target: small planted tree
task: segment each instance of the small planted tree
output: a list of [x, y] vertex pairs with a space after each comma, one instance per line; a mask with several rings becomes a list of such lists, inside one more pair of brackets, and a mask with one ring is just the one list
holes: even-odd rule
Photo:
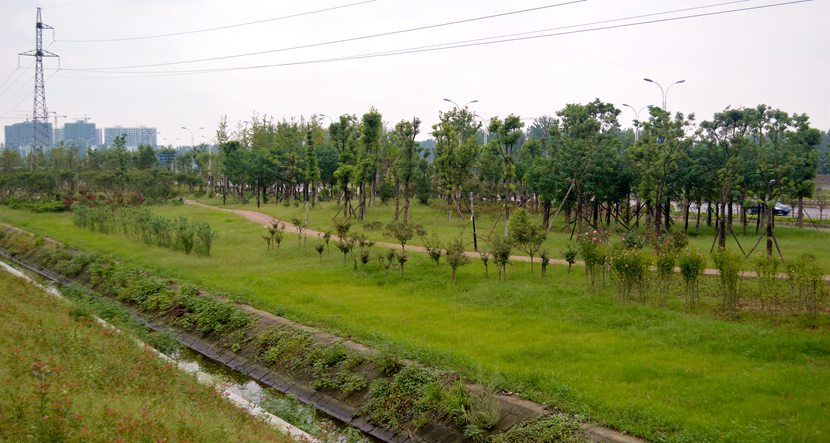
[[328, 231], [324, 232], [322, 237], [325, 242], [326, 249], [329, 254], [330, 252], [329, 247], [329, 243], [331, 239], [332, 235], [332, 231], [330, 230], [326, 230]]
[[550, 260], [549, 251], [546, 249], [541, 252], [540, 255], [542, 271], [542, 276], [545, 277], [547, 268], [549, 266]]
[[[265, 241], [267, 244], [267, 250], [270, 251], [270, 248], [273, 241], [273, 235], [267, 234], [266, 235], [262, 235], [262, 237]], [[264, 226], [264, 228], [268, 229], [268, 226]]]
[[346, 237], [351, 227], [351, 223], [347, 220], [340, 221], [334, 220], [335, 227], [335, 231], [337, 235], [341, 240]]
[[531, 273], [533, 269], [533, 257], [539, 249], [546, 238], [546, 234], [545, 230], [531, 222], [527, 213], [524, 209], [520, 209], [514, 216], [509, 226], [510, 239], [513, 244], [523, 252], [530, 256], [531, 266]]
[[453, 281], [457, 286], [457, 269], [462, 266], [469, 264], [470, 260], [465, 251], [463, 242], [460, 237], [450, 243], [447, 249], [447, 264], [451, 267], [452, 271]]
[[707, 263], [706, 256], [697, 249], [693, 251], [687, 248], [679, 254], [678, 264], [685, 288], [685, 299], [684, 312], [693, 308], [695, 302], [699, 297], [699, 282], [705, 271]]
[[366, 248], [365, 249], [361, 249], [360, 253], [361, 269], [361, 278], [365, 277], [364, 276], [366, 262], [367, 264], [371, 256], [370, 249]]
[[388, 277], [389, 269], [394, 261], [395, 261], [396, 253], [394, 249], [390, 249], [385, 253], [378, 253], [378, 260], [380, 263], [382, 268], [384, 268], [386, 277], [386, 286], [389, 282]]
[[279, 253], [280, 245], [284, 238], [285, 234], [285, 225], [280, 222], [276, 222], [272, 224], [273, 231], [272, 236], [273, 234], [273, 241], [276, 245]]
[[397, 241], [401, 246], [403, 252], [405, 249], [405, 245], [409, 240], [413, 238], [415, 231], [414, 227], [412, 224], [400, 222], [394, 222], [387, 225], [387, 230]]
[[442, 242], [437, 238], [437, 233], [433, 232], [432, 237], [428, 239], [424, 236], [422, 239], [425, 245], [429, 258], [435, 262], [437, 266], [437, 271], [436, 275], [439, 276], [440, 274], [440, 260], [443, 253], [444, 252], [442, 248], [443, 246]]
[[496, 236], [490, 243], [490, 252], [493, 257], [494, 261], [499, 273], [499, 281], [502, 281], [502, 274], [504, 274], [504, 278], [506, 281], [506, 266], [509, 262], [510, 254], [512, 247], [511, 240], [507, 237]]
[[569, 242], [567, 245], [561, 252], [565, 260], [568, 264], [568, 268], [566, 277], [566, 281], [568, 281], [571, 268], [575, 262], [579, 251], [575, 245]]
[[488, 263], [490, 258], [490, 254], [486, 252], [480, 252], [479, 255], [484, 265], [485, 269], [485, 275], [487, 278], [488, 274]]
[[342, 238], [336, 243], [336, 247], [340, 250], [340, 252], [344, 254], [344, 264], [347, 264], [347, 258], [349, 254], [352, 250], [355, 244], [352, 239], [340, 237]]
[[400, 266], [401, 271], [401, 275], [403, 275], [404, 274], [405, 264], [408, 260], [408, 258], [407, 254], [403, 251], [401, 253], [397, 254], [396, 258]]
[[306, 228], [301, 220], [297, 218], [292, 218], [291, 223], [296, 226], [297, 231], [299, 246], [303, 246], [305, 235], [304, 235]]
[[322, 264], [322, 254], [326, 247], [322, 241], [318, 241], [317, 245], [315, 245], [315, 249], [318, 253], [320, 261], [321, 266]]

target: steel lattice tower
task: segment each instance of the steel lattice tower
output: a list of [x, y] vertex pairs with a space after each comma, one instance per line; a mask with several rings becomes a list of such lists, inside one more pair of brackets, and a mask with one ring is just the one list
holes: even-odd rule
[[43, 73], [43, 57], [59, 57], [55, 54], [42, 49], [42, 29], [55, 29], [43, 23], [41, 19], [41, 8], [37, 7], [36, 34], [36, 49], [19, 54], [25, 56], [34, 56], [36, 60], [35, 75], [34, 107], [33, 114], [33, 133], [32, 148], [39, 146], [50, 146], [50, 137], [48, 129], [48, 118], [45, 95], [45, 83]]

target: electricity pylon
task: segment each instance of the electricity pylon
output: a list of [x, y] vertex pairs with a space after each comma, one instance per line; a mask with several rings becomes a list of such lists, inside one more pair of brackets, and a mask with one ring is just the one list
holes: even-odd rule
[[45, 85], [43, 73], [43, 57], [60, 57], [53, 53], [43, 50], [42, 45], [42, 29], [55, 29], [43, 23], [41, 19], [41, 8], [37, 7], [36, 35], [36, 49], [18, 54], [24, 56], [34, 56], [36, 59], [33, 122], [33, 134], [32, 147], [33, 151], [38, 145], [48, 147], [50, 138], [48, 128], [48, 116], [45, 97]]

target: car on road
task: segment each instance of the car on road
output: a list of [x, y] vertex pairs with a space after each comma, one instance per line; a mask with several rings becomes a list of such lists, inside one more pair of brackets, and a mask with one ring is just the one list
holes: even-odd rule
[[[778, 202], [776, 202], [773, 208], [773, 214], [776, 216], [788, 216], [792, 210], [791, 206]], [[752, 215], [756, 215], [760, 213], [762, 208], [766, 207], [764, 203], [760, 203], [749, 207], [748, 214]]]

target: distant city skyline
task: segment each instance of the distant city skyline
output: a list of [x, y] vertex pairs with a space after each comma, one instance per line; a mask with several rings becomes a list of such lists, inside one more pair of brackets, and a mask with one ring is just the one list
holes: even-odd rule
[[665, 97], [669, 112], [695, 113], [698, 123], [727, 108], [753, 107], [762, 104], [810, 117], [813, 128], [830, 131], [830, 39], [830, 1], [820, 0], [799, 2], [691, 0], [670, 2], [597, 0], [551, 3], [534, 0], [465, 2], [457, 0], [426, 0], [415, 5], [394, 0], [301, 2], [248, 0], [234, 8], [218, 0], [160, 2], [81, 0], [20, 0], [4, 6], [0, 29], [0, 123], [4, 126], [31, 118], [33, 74], [28, 60], [16, 56], [33, 48], [35, 7], [43, 6], [42, 21], [55, 29], [44, 34], [44, 45], [61, 60], [46, 60], [46, 102], [48, 109], [69, 122], [86, 113], [103, 128], [134, 121], [156, 128], [169, 144], [189, 145], [214, 139], [218, 123], [224, 115], [232, 128], [254, 118], [285, 119], [348, 113], [359, 116], [375, 107], [389, 126], [416, 116], [424, 122], [418, 140], [427, 139], [441, 112], [466, 103], [484, 120], [516, 113], [527, 123], [543, 115], [553, 115], [569, 103], [586, 103], [598, 98], [621, 109], [620, 125], [630, 129], [636, 114], [645, 119], [648, 105], [661, 106]]

